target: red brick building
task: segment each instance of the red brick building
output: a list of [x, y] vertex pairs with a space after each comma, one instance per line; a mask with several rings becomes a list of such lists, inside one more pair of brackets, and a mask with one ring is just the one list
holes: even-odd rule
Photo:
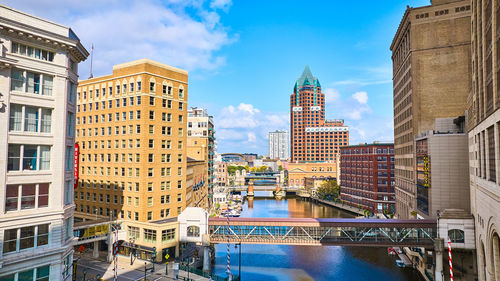
[[291, 147], [291, 161], [335, 161], [336, 155], [340, 152], [338, 148], [349, 145], [349, 132], [342, 119], [325, 120], [325, 94], [321, 92], [321, 86], [318, 79], [313, 76], [308, 66], [306, 66], [302, 75], [296, 82], [294, 87], [294, 91], [290, 98], [290, 107], [291, 133], [290, 137]]
[[394, 213], [395, 204], [394, 181], [394, 145], [386, 143], [375, 143], [371, 144], [355, 145], [340, 148], [340, 158], [341, 198], [345, 204], [357, 207], [361, 204], [361, 208], [369, 210], [375, 213], [381, 213], [385, 210]]

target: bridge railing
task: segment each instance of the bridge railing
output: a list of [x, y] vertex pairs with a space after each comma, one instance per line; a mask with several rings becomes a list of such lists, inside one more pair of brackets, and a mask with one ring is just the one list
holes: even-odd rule
[[358, 223], [353, 220], [347, 224], [343, 223], [339, 223], [312, 225], [304, 221], [292, 222], [287, 225], [283, 221], [276, 225], [276, 223], [268, 223], [256, 221], [252, 226], [251, 220], [247, 220], [243, 225], [241, 222], [234, 222], [228, 226], [223, 220], [217, 221], [209, 221], [209, 229], [210, 241], [214, 243], [225, 243], [229, 240], [230, 243], [269, 244], [310, 245], [356, 245], [379, 246], [417, 246], [432, 247], [434, 239], [437, 234], [436, 229], [436, 225], [428, 222], [419, 226], [412, 223], [404, 224], [385, 225], [375, 222], [370, 222], [360, 219]]

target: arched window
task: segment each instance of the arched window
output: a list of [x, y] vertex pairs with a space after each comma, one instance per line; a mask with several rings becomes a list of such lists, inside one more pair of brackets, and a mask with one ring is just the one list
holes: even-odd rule
[[450, 239], [452, 243], [464, 243], [464, 231], [462, 230], [456, 229], [452, 229], [448, 231], [448, 236]]
[[197, 226], [189, 226], [187, 229], [187, 236], [190, 237], [199, 237], [200, 235], [200, 228]]

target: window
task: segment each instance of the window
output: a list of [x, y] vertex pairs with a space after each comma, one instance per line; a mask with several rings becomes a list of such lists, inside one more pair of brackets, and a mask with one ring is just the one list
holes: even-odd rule
[[76, 99], [76, 94], [77, 88], [76, 84], [70, 81], [69, 80], [68, 91], [68, 101], [74, 104]]
[[128, 226], [127, 232], [129, 241], [131, 239], [137, 240], [138, 238], [139, 240], [139, 229], [138, 227]]
[[189, 226], [187, 229], [187, 236], [190, 237], [199, 237], [200, 235], [200, 228], [197, 226]]
[[177, 202], [182, 202], [182, 194], [179, 193], [177, 196]]
[[179, 89], [179, 99], [183, 99], [184, 95], [183, 94], [183, 89]]
[[116, 85], [116, 94], [120, 94], [120, 85]]
[[66, 146], [66, 150], [65, 165], [65, 170], [68, 171], [72, 171], [74, 168], [74, 159], [73, 161], [74, 153], [74, 148], [71, 146]]
[[448, 236], [450, 239], [452, 243], [463, 243], [465, 242], [464, 231], [462, 230], [456, 229], [452, 229], [448, 231]]
[[155, 243], [156, 241], [156, 230], [144, 229], [144, 239], [142, 239], [146, 242]]
[[73, 236], [72, 228], [73, 222], [73, 217], [69, 217], [71, 218], [65, 219], [64, 223], [65, 231], [65, 240], [71, 239]]
[[33, 170], [46, 170], [50, 169], [50, 146], [36, 145], [31, 145], [9, 144], [8, 149], [8, 171]]
[[155, 90], [155, 83], [154, 82], [150, 82], [150, 92], [154, 92]]
[[150, 148], [154, 148], [154, 140], [153, 139], [149, 139], [149, 140], [148, 144], [149, 142], [148, 147]]
[[162, 242], [175, 239], [175, 229], [165, 229], [167, 230], [162, 230]]
[[72, 180], [68, 181], [65, 181], [64, 192], [64, 204], [67, 205], [73, 203], [73, 191], [74, 187], [73, 182]]
[[148, 206], [153, 206], [153, 198], [152, 197], [148, 197], [147, 202], [148, 202]]
[[7, 185], [6, 190], [6, 196], [5, 211], [16, 211], [28, 209], [39, 208], [48, 206], [48, 199], [49, 183], [42, 183], [38, 184]]
[[12, 44], [12, 48], [11, 52], [15, 54], [20, 54], [18, 55], [26, 56], [38, 59], [52, 62], [54, 58], [54, 52], [52, 52], [38, 48], [29, 46], [22, 44], [13, 42]]
[[48, 244], [49, 224], [44, 224], [42, 225], [34, 226], [30, 226], [13, 229], [6, 229], [4, 232], [3, 253], [16, 252], [21, 250], [26, 249], [43, 246]]
[[[38, 132], [47, 133], [51, 133], [51, 117], [52, 109], [39, 108], [35, 107], [12, 104], [10, 114], [9, 130], [12, 131]], [[71, 121], [71, 128], [74, 128], [74, 117]]]
[[150, 95], [149, 101], [149, 105], [154, 106], [155, 104], [155, 98], [151, 96]]

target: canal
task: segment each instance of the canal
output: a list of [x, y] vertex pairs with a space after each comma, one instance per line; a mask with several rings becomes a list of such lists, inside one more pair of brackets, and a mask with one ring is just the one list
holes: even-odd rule
[[[420, 280], [417, 272], [409, 268], [400, 268], [395, 265], [396, 258], [387, 254], [387, 248], [326, 246], [299, 246], [277, 245], [242, 245], [241, 275], [243, 281], [257, 280], [274, 281], [282, 281], [287, 280], [300, 281], [319, 280], [360, 281], [368, 280], [373, 281], [416, 281]], [[277, 201], [267, 192], [256, 192], [256, 196], [252, 202], [245, 201], [241, 217], [260, 217], [299, 218], [303, 217], [322, 218], [353, 218], [351, 214], [334, 208], [301, 200], [294, 197], [287, 197]], [[213, 269], [217, 275], [225, 276], [227, 261], [226, 253], [228, 244], [219, 244], [215, 247], [216, 257]], [[231, 244], [230, 249], [230, 264], [232, 273], [238, 275], [238, 250]]]

